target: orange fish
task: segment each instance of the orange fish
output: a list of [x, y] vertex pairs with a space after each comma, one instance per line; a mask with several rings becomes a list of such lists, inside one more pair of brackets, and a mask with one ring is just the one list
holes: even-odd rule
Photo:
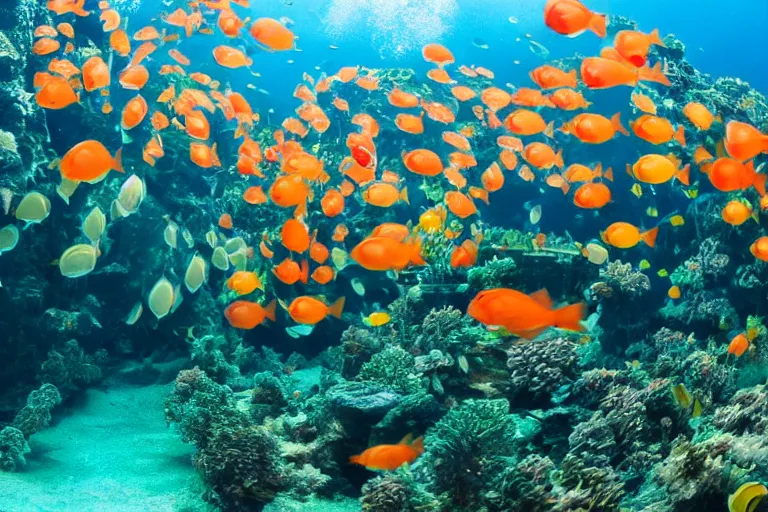
[[317, 231], [313, 235], [309, 251], [310, 259], [321, 265], [325, 263], [329, 257], [330, 254], [328, 249], [325, 245], [321, 243], [316, 240]]
[[380, 127], [377, 121], [371, 116], [367, 114], [356, 114], [351, 121], [352, 123], [361, 127], [364, 134], [368, 134], [370, 137], [374, 138], [378, 136], [380, 131]]
[[764, 261], [768, 261], [768, 237], [764, 236], [757, 239], [750, 247], [750, 252], [758, 259]]
[[401, 90], [395, 87], [393, 90], [389, 92], [387, 96], [390, 104], [399, 108], [411, 108], [419, 106], [419, 98], [415, 95]]
[[735, 121], [729, 121], [726, 126], [726, 134], [724, 143], [725, 149], [729, 156], [742, 162], [753, 158], [762, 153], [768, 153], [768, 135], [763, 134], [756, 128], [746, 123]]
[[627, 165], [627, 172], [636, 179], [644, 183], [655, 184], [664, 183], [674, 178], [687, 186], [691, 183], [689, 175], [690, 166], [688, 165], [681, 169], [679, 167], [679, 163], [673, 158], [655, 154], [642, 156], [633, 166]]
[[554, 310], [552, 301], [546, 290], [541, 290], [530, 295], [525, 294], [515, 290], [503, 288], [497, 288], [480, 292], [473, 298], [468, 307], [467, 314], [490, 328], [503, 327], [509, 332], [523, 338], [534, 339], [545, 330], [550, 327], [582, 332], [584, 328], [580, 323], [586, 312], [586, 305], [582, 303], [573, 304]]
[[267, 202], [267, 197], [261, 186], [251, 186], [244, 192], [243, 197], [244, 201], [249, 204], [256, 205], [263, 204]]
[[443, 172], [443, 165], [439, 156], [435, 153], [427, 149], [417, 149], [403, 154], [403, 161], [406, 168], [413, 173], [425, 176], [436, 176]]
[[620, 113], [615, 114], [610, 120], [602, 115], [586, 113], [577, 116], [570, 121], [565, 123], [560, 130], [566, 133], [574, 136], [583, 142], [591, 144], [602, 144], [612, 139], [617, 132], [629, 137], [629, 133], [621, 123], [620, 117]]
[[84, 10], [85, 0], [48, 0], [47, 4], [47, 8], [57, 14], [61, 15], [69, 13], [73, 13], [83, 17], [88, 16], [90, 12]]
[[404, 132], [412, 134], [422, 134], [424, 131], [424, 126], [423, 121], [424, 111], [419, 116], [401, 113], [396, 116], [395, 123], [398, 129]]
[[651, 248], [655, 247], [655, 243], [658, 232], [658, 226], [645, 232], [641, 232], [638, 228], [631, 224], [624, 222], [615, 222], [608, 227], [605, 231], [601, 233], [601, 237], [604, 242], [617, 248], [626, 249], [636, 246], [641, 240]]
[[477, 160], [473, 155], [459, 152], [452, 152], [449, 156], [450, 164], [455, 167], [459, 169], [464, 169], [471, 168], [477, 166]]
[[384, 444], [375, 446], [367, 449], [361, 454], [352, 456], [348, 459], [350, 463], [364, 466], [368, 469], [378, 471], [393, 471], [406, 463], [412, 464], [424, 451], [423, 442], [423, 437], [419, 437], [412, 442], [410, 440], [411, 436], [409, 435], [395, 445], [388, 445]]
[[659, 83], [666, 86], [670, 86], [672, 82], [662, 73], [660, 62], [652, 68], [647, 66], [635, 69], [616, 61], [599, 57], [590, 57], [582, 60], [581, 71], [582, 81], [591, 89], [602, 89], [625, 85], [635, 87], [642, 81], [649, 81]]
[[518, 157], [514, 152], [507, 149], [505, 149], [500, 152], [499, 159], [501, 160], [502, 164], [506, 170], [513, 170], [517, 167], [518, 163]]
[[190, 160], [197, 165], [203, 168], [220, 167], [221, 165], [217, 151], [217, 145], [215, 142], [212, 147], [202, 143], [190, 143]]
[[490, 87], [483, 90], [480, 97], [483, 104], [485, 104], [491, 111], [495, 112], [508, 106], [513, 99], [513, 98], [510, 94], [503, 90], [495, 87]]
[[361, 76], [356, 79], [355, 84], [361, 88], [369, 91], [373, 91], [378, 89], [379, 79], [373, 76]]
[[121, 127], [125, 130], [129, 130], [138, 126], [145, 118], [148, 112], [148, 106], [146, 100], [140, 95], [137, 96], [128, 101], [122, 112]]
[[60, 172], [63, 177], [73, 181], [83, 181], [91, 183], [99, 181], [111, 170], [123, 172], [121, 155], [123, 150], [119, 149], [113, 158], [109, 152], [100, 142], [93, 140], [86, 140], [74, 146], [65, 154], [60, 163]]
[[62, 60], [53, 58], [50, 63], [49, 62], [48, 71], [59, 75], [63, 77], [68, 80], [74, 76], [80, 74], [80, 70], [73, 64], [69, 60], [63, 59]]
[[463, 219], [477, 213], [477, 209], [475, 205], [469, 197], [462, 193], [457, 191], [450, 191], [445, 193], [444, 197], [447, 208], [453, 213], [460, 218]]
[[426, 61], [436, 64], [441, 67], [455, 62], [454, 55], [446, 47], [439, 44], [434, 43], [423, 46], [422, 55]]
[[644, 113], [652, 115], [656, 115], [657, 111], [657, 107], [651, 98], [643, 94], [637, 92], [633, 92], [631, 96], [632, 104]]
[[162, 158], [165, 154], [164, 150], [162, 146], [162, 141], [159, 136], [155, 137], [152, 137], [147, 143], [144, 148], [143, 153], [144, 161], [148, 163], [149, 165], [154, 166], [157, 159]]
[[50, 76], [40, 90], [36, 93], [35, 98], [37, 104], [43, 108], [54, 110], [59, 110], [67, 107], [79, 101], [79, 95], [76, 93], [67, 79], [60, 77]]
[[334, 232], [332, 236], [332, 240], [340, 243], [344, 241], [349, 233], [349, 231], [345, 224], [340, 224], [335, 227]]
[[562, 149], [556, 153], [551, 147], [546, 144], [538, 142], [534, 142], [526, 146], [522, 155], [524, 160], [531, 165], [539, 169], [549, 169], [553, 167], [562, 168], [564, 165], [562, 157]]
[[529, 110], [519, 109], [508, 115], [504, 121], [504, 125], [507, 130], [518, 135], [522, 135], [527, 136], [542, 133], [549, 137], [553, 137], [553, 131], [554, 121], [547, 124], [541, 116], [537, 113]]
[[465, 102], [470, 100], [476, 97], [477, 95], [473, 90], [468, 87], [464, 86], [456, 86], [451, 89], [451, 93], [454, 97], [460, 101]]
[[728, 346], [728, 353], [736, 356], [737, 358], [742, 356], [748, 349], [750, 344], [748, 339], [745, 333], [740, 333], [731, 340]]
[[694, 161], [697, 165], [714, 160], [716, 158], [702, 146], [698, 146], [694, 152], [693, 157]]
[[118, 55], [125, 57], [129, 55], [131, 51], [131, 45], [129, 37], [123, 29], [117, 29], [111, 32], [109, 40], [110, 46]]
[[[228, 37], [233, 38], [239, 36], [241, 31], [245, 24], [235, 13], [234, 10], [222, 9], [217, 20], [217, 25], [222, 32]], [[184, 20], [183, 27], [186, 23], [186, 20]]]
[[459, 68], [459, 72], [460, 72], [464, 75], [471, 78], [475, 78], [479, 76], [477, 72], [473, 69], [465, 65], [461, 65]]
[[204, 113], [198, 110], [194, 110], [185, 115], [185, 128], [188, 135], [194, 139], [206, 141], [210, 136], [210, 125]]
[[277, 205], [284, 208], [297, 206], [298, 214], [306, 210], [306, 202], [313, 197], [312, 192], [304, 177], [299, 174], [291, 174], [276, 178], [269, 190], [270, 199]]
[[727, 192], [746, 189], [753, 186], [762, 197], [766, 194], [765, 188], [766, 174], [759, 174], [755, 172], [753, 160], [745, 164], [730, 158], [724, 157], [716, 160], [714, 163], [706, 165], [707, 173], [711, 183], [720, 191]]
[[175, 61], [179, 64], [183, 66], [187, 66], [191, 64], [191, 60], [177, 49], [168, 49], [168, 55]]
[[522, 152], [524, 148], [522, 140], [516, 137], [506, 136], [499, 136], [497, 139], [497, 145], [503, 149], [515, 152]]
[[338, 110], [344, 112], [348, 112], [349, 110], [349, 105], [347, 101], [342, 99], [338, 97], [335, 97], [332, 103]]
[[432, 69], [427, 72], [427, 77], [432, 80], [438, 83], [442, 84], [446, 84], [455, 83], [451, 78], [447, 71], [441, 68], [435, 68], [437, 69]]
[[547, 185], [554, 188], [558, 188], [562, 190], [563, 194], [567, 194], [570, 189], [570, 185], [561, 174], [554, 173], [547, 176], [545, 181]]
[[543, 95], [541, 91], [535, 89], [525, 88], [518, 88], [511, 97], [510, 102], [516, 106], [537, 107], [546, 107], [553, 108], [557, 106], [553, 103], [551, 99]]
[[143, 28], [139, 30], [134, 34], [133, 39], [136, 41], [149, 41], [162, 38], [160, 34], [155, 27], [150, 25]]
[[59, 50], [61, 45], [57, 40], [47, 37], [43, 37], [35, 42], [32, 48], [32, 52], [36, 55], [43, 56], [48, 55], [55, 52]]
[[305, 284], [308, 282], [309, 274], [309, 265], [307, 260], [302, 260], [301, 265], [297, 263], [289, 258], [287, 258], [282, 262], [273, 268], [273, 274], [282, 282], [289, 285], [292, 285], [299, 281]]
[[316, 268], [311, 274], [311, 278], [319, 284], [324, 285], [328, 283], [335, 278], [335, 274], [334, 270], [330, 266], [323, 265]]
[[151, 42], [152, 41], [147, 41], [140, 45], [135, 52], [130, 62], [130, 66], [137, 66], [147, 57], [153, 53], [157, 50], [157, 45]]
[[575, 190], [573, 201], [576, 206], [586, 209], [599, 209], [603, 207], [611, 201], [611, 193], [609, 188], [603, 183], [586, 183]]
[[466, 268], [476, 265], [478, 254], [478, 247], [472, 240], [466, 240], [459, 246], [454, 247], [451, 257], [451, 266], [454, 268]]
[[359, 67], [342, 67], [337, 73], [338, 80], [344, 83], [349, 83], [357, 77], [359, 71]]
[[45, 36], [47, 37], [54, 38], [58, 36], [58, 32], [53, 26], [47, 25], [41, 25], [36, 27], [33, 33], [33, 37], [41, 37]]
[[472, 198], [482, 200], [486, 205], [490, 205], [490, 198], [489, 193], [486, 189], [479, 187], [475, 186], [471, 186], [468, 190], [469, 196]]
[[83, 83], [86, 91], [91, 92], [98, 89], [109, 87], [111, 81], [109, 68], [105, 62], [99, 56], [95, 56], [88, 59], [84, 64], [82, 68]]
[[367, 203], [375, 206], [387, 208], [401, 201], [407, 204], [409, 203], [407, 187], [403, 187], [402, 190], [398, 190], [392, 183], [378, 182], [372, 184], [362, 192], [362, 198]]
[[167, 103], [175, 98], [176, 93], [174, 84], [172, 84], [161, 93], [157, 99], [157, 102], [162, 103]]
[[222, 228], [230, 230], [233, 229], [233, 220], [231, 215], [227, 213], [224, 213], [220, 215], [218, 222], [218, 226]]
[[617, 33], [614, 40], [614, 47], [622, 57], [636, 67], [640, 67], [646, 64], [649, 50], [651, 45], [666, 47], [660, 37], [658, 29], [654, 29], [649, 35], [638, 31], [622, 30]]
[[216, 62], [223, 67], [233, 69], [252, 65], [252, 59], [240, 50], [235, 48], [224, 45], [220, 45], [213, 49], [213, 55]]
[[577, 70], [573, 70], [566, 72], [556, 67], [548, 65], [543, 65], [530, 72], [529, 77], [543, 90], [565, 87], [576, 88], [578, 84]]
[[535, 180], [535, 176], [534, 174], [527, 165], [523, 165], [519, 170], [518, 172], [518, 176], [522, 178], [524, 181], [531, 182]]
[[103, 23], [103, 28], [102, 26], [104, 32], [111, 32], [115, 30], [120, 26], [121, 22], [121, 17], [119, 13], [113, 9], [109, 9], [102, 11], [100, 19]]
[[273, 299], [267, 306], [263, 307], [260, 304], [248, 301], [239, 300], [232, 303], [225, 309], [224, 314], [230, 325], [236, 328], [250, 330], [261, 324], [267, 319], [274, 322], [276, 318], [275, 313], [276, 303]]
[[445, 124], [449, 124], [454, 122], [456, 118], [455, 114], [446, 106], [437, 102], [422, 102], [422, 107], [429, 118], [437, 122], [440, 122]]
[[705, 105], [695, 102], [689, 102], [683, 109], [683, 113], [689, 120], [694, 125], [701, 130], [709, 130], [712, 124], [716, 121], [722, 122], [721, 117], [713, 115]]
[[574, 37], [579, 35], [587, 30], [590, 30], [603, 39], [606, 35], [606, 16], [594, 13], [587, 8], [578, 0], [548, 0], [544, 8], [544, 14], [545, 24], [554, 31], [560, 34]]
[[282, 244], [291, 252], [302, 253], [306, 251], [310, 245], [310, 237], [307, 227], [300, 221], [296, 219], [289, 219], [283, 224], [280, 235]]
[[252, 37], [261, 45], [271, 51], [285, 51], [293, 49], [295, 36], [288, 28], [277, 20], [269, 18], [258, 18], [251, 26], [249, 30]]
[[328, 305], [324, 302], [313, 297], [307, 296], [301, 296], [296, 298], [287, 306], [281, 303], [285, 308], [293, 320], [300, 324], [307, 325], [315, 325], [330, 315], [340, 319], [342, 314], [345, 302], [345, 297], [341, 297], [332, 304]]
[[394, 223], [383, 223], [376, 227], [372, 232], [370, 236], [373, 237], [386, 237], [401, 242], [405, 241], [410, 235], [411, 230], [406, 225]]
[[451, 165], [444, 170], [444, 174], [445, 176], [451, 184], [459, 189], [463, 189], [467, 184], [467, 180], [461, 173], [459, 169], [455, 166]]
[[120, 74], [119, 81], [122, 87], [128, 90], [138, 90], [142, 89], [149, 79], [149, 72], [144, 66], [140, 65], [136, 66], [131, 66], [127, 68]]
[[264, 290], [263, 285], [256, 273], [247, 271], [235, 271], [226, 282], [228, 289], [234, 291], [239, 295], [246, 295], [251, 293], [257, 289]]
[[603, 173], [602, 164], [598, 163], [592, 171], [589, 167], [579, 164], [573, 164], [569, 166], [563, 174], [564, 178], [570, 182], [574, 183], [579, 182], [590, 182], [596, 178], [605, 177], [608, 181], [613, 181], [613, 173], [611, 168], [609, 168]]
[[630, 126], [635, 134], [639, 137], [653, 144], [665, 144], [673, 139], [685, 148], [686, 143], [683, 125], [681, 125], [675, 130], [672, 124], [666, 119], [646, 114], [634, 121], [630, 121]]
[[425, 263], [421, 255], [421, 244], [420, 240], [410, 241], [400, 241], [384, 236], [376, 236], [363, 239], [350, 253], [350, 257], [364, 268], [368, 270], [379, 271], [401, 270], [410, 265], [424, 265]]
[[500, 167], [498, 163], [494, 162], [481, 174], [481, 181], [485, 189], [489, 192], [495, 192], [499, 190], [503, 187], [505, 179]]
[[752, 208], [750, 205], [738, 200], [730, 200], [722, 210], [721, 215], [725, 222], [731, 225], [737, 226], [742, 224], [751, 218], [757, 222], [759, 221], [757, 213]]
[[444, 131], [442, 134], [443, 141], [458, 149], [462, 151], [471, 151], [471, 146], [469, 141], [464, 135], [454, 132]]
[[491, 80], [495, 78], [495, 74], [490, 70], [486, 68], [482, 67], [477, 67], [476, 66], [475, 71], [479, 76], [482, 76]]

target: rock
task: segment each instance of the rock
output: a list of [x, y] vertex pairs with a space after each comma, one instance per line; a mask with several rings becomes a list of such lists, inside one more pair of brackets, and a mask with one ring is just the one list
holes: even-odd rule
[[66, 311], [55, 308], [49, 308], [43, 315], [43, 321], [40, 326], [45, 330], [48, 337], [56, 342], [62, 342], [74, 338], [82, 339], [103, 328], [96, 318], [87, 311]]
[[427, 429], [436, 423], [445, 412], [445, 408], [439, 404], [433, 395], [426, 393], [405, 396], [400, 403], [389, 411], [382, 420], [373, 427], [371, 438], [371, 444], [392, 443], [397, 442], [406, 433], [411, 432], [417, 435], [424, 433]]
[[387, 413], [401, 402], [402, 396], [381, 385], [359, 382], [350, 382], [331, 387], [327, 392], [326, 396], [332, 409], [344, 425], [354, 426], [359, 423], [368, 424], [374, 424], [381, 420]]

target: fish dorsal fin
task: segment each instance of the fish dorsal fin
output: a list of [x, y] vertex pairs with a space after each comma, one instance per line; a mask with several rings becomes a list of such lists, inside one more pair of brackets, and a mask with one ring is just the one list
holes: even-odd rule
[[409, 445], [413, 443], [414, 438], [412, 433], [408, 433], [400, 440], [398, 444], [403, 445]]
[[535, 292], [530, 295], [531, 298], [540, 305], [548, 309], [552, 309], [552, 301], [546, 289], [542, 289]]

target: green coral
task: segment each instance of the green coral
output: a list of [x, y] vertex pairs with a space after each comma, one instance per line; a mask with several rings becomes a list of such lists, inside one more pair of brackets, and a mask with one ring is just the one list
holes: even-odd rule
[[425, 441], [426, 452], [422, 457], [420, 467], [426, 471], [430, 490], [452, 501], [453, 505], [469, 510], [480, 501], [482, 496], [493, 488], [488, 484], [498, 469], [498, 464], [507, 464], [509, 458], [514, 457], [517, 445], [516, 436], [517, 431], [515, 422], [509, 412], [509, 402], [504, 399], [492, 400], [467, 400], [457, 407], [451, 410], [426, 434]]
[[485, 289], [501, 287], [514, 287], [519, 284], [520, 276], [520, 271], [515, 261], [511, 258], [506, 258], [502, 259], [493, 259], [487, 262], [482, 267], [475, 267], [469, 270], [468, 275], [468, 283], [471, 288], [476, 289]]
[[370, 361], [363, 364], [358, 377], [364, 381], [370, 381], [385, 385], [395, 390], [405, 393], [415, 393], [424, 387], [414, 369], [414, 356], [398, 346], [390, 346], [372, 357]]
[[26, 463], [24, 455], [29, 449], [23, 433], [19, 430], [13, 427], [5, 427], [0, 432], [0, 471], [10, 472], [14, 472]]
[[389, 473], [370, 480], [363, 485], [360, 501], [363, 512], [415, 512], [425, 510], [433, 510], [436, 503], [434, 496], [429, 493], [416, 481], [408, 468], [402, 467], [395, 472]]

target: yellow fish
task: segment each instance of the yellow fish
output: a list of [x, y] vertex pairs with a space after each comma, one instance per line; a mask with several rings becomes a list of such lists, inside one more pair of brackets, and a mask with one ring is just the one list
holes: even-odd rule
[[672, 391], [675, 399], [682, 408], [686, 409], [690, 407], [692, 403], [693, 399], [691, 395], [687, 389], [684, 384], [679, 384], [672, 387]]
[[657, 273], [658, 276], [661, 277], [668, 277], [669, 274], [667, 270], [665, 269], [660, 269]]
[[631, 187], [630, 191], [638, 198], [640, 198], [643, 194], [641, 186], [637, 183], [636, 183]]
[[646, 210], [646, 214], [651, 217], [658, 217], [658, 212], [657, 208], [653, 207], [648, 207]]
[[671, 225], [676, 227], [684, 225], [685, 223], [684, 217], [680, 215], [676, 215], [670, 218], [670, 223]]
[[640, 270], [644, 270], [650, 268], [651, 266], [648, 260], [644, 259], [642, 260], [641, 260], [639, 264], [639, 268]]
[[684, 194], [690, 199], [694, 199], [698, 197], [698, 193], [699, 193], [698, 189], [692, 189], [684, 191]]
[[373, 327], [377, 327], [385, 325], [390, 322], [391, 318], [387, 312], [379, 311], [381, 312], [375, 312], [371, 314], [367, 317], [363, 319], [365, 324]]

